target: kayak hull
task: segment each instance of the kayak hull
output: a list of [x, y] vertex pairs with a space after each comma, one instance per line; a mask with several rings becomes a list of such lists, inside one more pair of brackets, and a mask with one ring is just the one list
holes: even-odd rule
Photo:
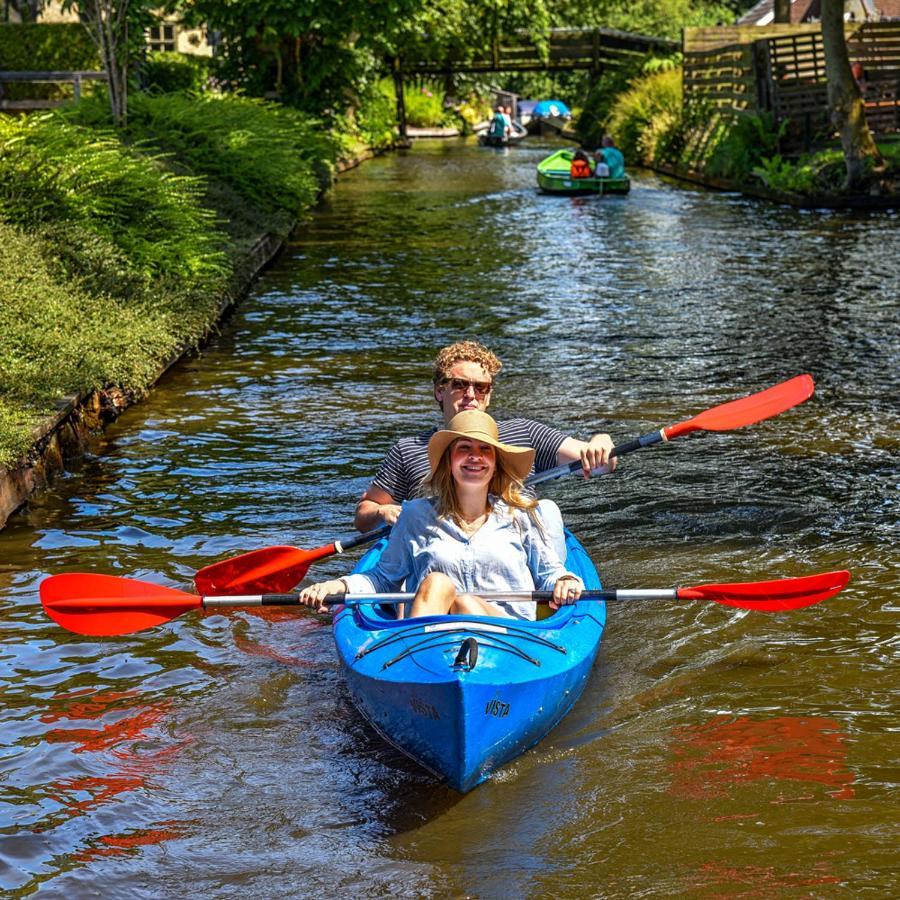
[[[334, 637], [351, 698], [365, 718], [391, 743], [457, 791], [467, 792], [492, 775], [496, 770], [541, 740], [566, 714], [583, 691], [599, 647], [605, 620], [605, 605], [591, 601], [573, 604], [542, 620], [531, 622], [505, 618], [468, 616], [438, 616], [407, 620], [390, 619], [373, 606], [344, 608], [335, 616]], [[588, 587], [600, 587], [598, 574], [577, 539], [568, 534], [568, 565], [580, 574]], [[359, 562], [358, 571], [371, 566], [380, 550], [377, 546]]]
[[573, 154], [571, 150], [560, 150], [540, 162], [537, 168], [537, 183], [542, 192], [551, 194], [570, 195], [613, 194], [627, 194], [630, 190], [630, 180], [627, 175], [620, 178], [596, 177], [573, 179], [569, 173]]

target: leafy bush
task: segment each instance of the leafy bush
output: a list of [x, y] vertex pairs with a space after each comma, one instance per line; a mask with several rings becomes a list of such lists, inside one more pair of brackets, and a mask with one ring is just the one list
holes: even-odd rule
[[90, 36], [81, 24], [35, 23], [14, 24], [4, 23], [0, 25], [0, 59], [3, 69], [13, 71], [36, 70], [100, 70], [100, 62]]
[[469, 133], [478, 124], [491, 118], [492, 110], [490, 98], [477, 93], [472, 93], [460, 102], [456, 108], [456, 113], [463, 122], [463, 126]]
[[157, 51], [148, 53], [140, 68], [140, 78], [142, 86], [150, 92], [169, 93], [179, 91], [201, 91], [205, 89], [209, 79], [210, 67], [209, 58], [191, 54]]
[[0, 213], [6, 221], [34, 231], [52, 223], [65, 222], [82, 226], [120, 249], [137, 269], [151, 276], [181, 278], [191, 282], [222, 274], [227, 266], [221, 249], [222, 237], [215, 225], [213, 214], [199, 204], [205, 184], [194, 177], [176, 174], [155, 159], [126, 149], [117, 139], [67, 122], [57, 113], [50, 113], [23, 119], [0, 119]]
[[387, 88], [388, 80], [383, 79], [370, 84], [365, 92], [360, 96], [353, 120], [352, 127], [366, 146], [377, 149], [390, 146], [394, 139], [396, 128], [396, 107], [392, 91]]
[[[338, 153], [338, 144], [315, 120], [291, 108], [245, 97], [219, 94], [188, 95], [176, 93], [153, 96], [145, 93], [134, 93], [130, 99], [126, 136], [133, 142], [149, 145], [176, 156], [179, 163], [194, 173], [222, 182], [251, 204], [268, 213], [284, 212], [294, 219], [314, 201], [321, 187], [329, 181], [331, 166]], [[109, 113], [101, 103], [83, 103], [66, 115], [92, 127], [107, 123]]]
[[[11, 71], [98, 71], [102, 68], [93, 44], [85, 28], [79, 24], [45, 24], [26, 23], [22, 24], [0, 24], [0, 68]], [[7, 84], [3, 86], [3, 96], [9, 100], [34, 99], [67, 99], [73, 96], [72, 85], [56, 84]]]
[[608, 129], [616, 138], [619, 147], [627, 160], [638, 160], [647, 164], [667, 161], [667, 155], [680, 145], [682, 128], [681, 79], [681, 69], [672, 69], [647, 76], [639, 80], [627, 91], [617, 96], [609, 116]]
[[608, 123], [612, 110], [621, 95], [629, 91], [637, 81], [646, 76], [677, 68], [680, 54], [670, 57], [649, 57], [638, 66], [630, 66], [605, 70], [601, 76], [589, 86], [581, 114], [576, 117], [576, 130], [583, 146], [599, 146], [602, 136], [609, 130]]
[[[297, 111], [247, 99], [170, 93], [157, 96], [133, 93], [129, 131], [122, 135], [105, 130], [109, 116], [107, 104], [92, 100], [52, 113], [0, 122], [0, 465], [11, 465], [28, 450], [34, 425], [52, 412], [59, 396], [114, 384], [140, 395], [169, 356], [199, 340], [216, 318], [218, 306], [248, 260], [228, 242], [223, 227], [244, 247], [271, 226], [275, 212], [267, 217], [260, 210], [277, 211], [286, 227], [316, 198], [318, 174], [326, 175], [339, 147], [336, 139], [317, 130], [317, 123]], [[230, 221], [221, 223], [213, 209], [226, 211]]]
[[722, 119], [713, 110], [699, 115], [705, 121], [701, 128], [709, 128], [712, 122], [715, 129], [715, 138], [707, 141], [704, 159], [692, 161], [694, 165], [700, 164], [709, 175], [739, 181], [745, 180], [764, 159], [777, 153], [780, 141], [788, 124], [785, 120], [777, 129], [771, 114], [742, 114], [733, 120]]
[[[416, 127], [440, 127], [448, 124], [448, 116], [443, 104], [444, 91], [435, 84], [424, 82], [417, 85], [404, 85], [404, 97], [407, 121], [409, 125]], [[449, 118], [452, 120], [452, 113]]]
[[753, 168], [752, 174], [759, 178], [767, 187], [777, 191], [799, 193], [808, 193], [813, 187], [815, 180], [812, 168], [808, 163], [797, 165], [785, 160], [778, 154], [770, 158], [763, 159], [760, 164]]
[[[404, 84], [404, 101], [407, 123], [414, 127], [440, 127], [454, 121], [455, 114], [444, 107], [444, 89], [434, 80], [421, 80], [414, 84]], [[381, 88], [392, 104], [396, 104], [396, 92], [392, 79], [382, 79]]]

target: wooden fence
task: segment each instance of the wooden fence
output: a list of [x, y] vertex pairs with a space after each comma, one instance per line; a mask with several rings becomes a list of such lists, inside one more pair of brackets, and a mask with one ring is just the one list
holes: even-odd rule
[[[809, 148], [819, 135], [831, 135], [827, 95], [824, 52], [820, 25], [738, 26], [684, 30], [684, 108], [713, 109], [724, 119], [745, 113], [771, 113], [777, 126], [786, 121], [785, 149]], [[863, 64], [865, 77], [861, 84], [868, 124], [877, 135], [900, 130], [900, 23], [890, 22], [847, 23], [846, 32], [850, 62]]]
[[107, 80], [106, 71], [0, 71], [0, 110], [13, 111], [23, 111], [54, 108], [68, 102], [69, 98], [50, 97], [25, 99], [8, 99], [5, 95], [5, 85], [39, 84], [44, 85], [72, 85], [72, 99], [78, 100], [81, 95], [83, 81], [92, 80]]

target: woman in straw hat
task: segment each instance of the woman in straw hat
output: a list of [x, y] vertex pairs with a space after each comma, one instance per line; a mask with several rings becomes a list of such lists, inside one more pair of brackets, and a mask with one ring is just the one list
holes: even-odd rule
[[535, 618], [535, 605], [527, 602], [492, 602], [478, 596], [479, 592], [511, 590], [552, 590], [555, 603], [575, 602], [584, 587], [577, 576], [566, 570], [542, 527], [537, 501], [523, 493], [523, 482], [533, 464], [535, 450], [501, 443], [494, 418], [479, 410], [466, 410], [453, 417], [446, 428], [433, 434], [428, 446], [431, 476], [425, 487], [433, 496], [407, 502], [393, 529], [387, 546], [374, 570], [308, 586], [300, 594], [302, 602], [323, 612], [322, 598], [329, 594], [391, 592], [405, 584], [416, 593], [409, 612], [411, 616], [458, 614]]

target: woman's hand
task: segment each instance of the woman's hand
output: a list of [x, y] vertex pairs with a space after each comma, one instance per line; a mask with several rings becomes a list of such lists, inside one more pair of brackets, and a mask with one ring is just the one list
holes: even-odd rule
[[309, 585], [299, 592], [299, 604], [312, 608], [319, 613], [329, 611], [329, 607], [324, 604], [323, 599], [329, 595], [346, 593], [346, 585], [344, 581], [339, 579], [334, 579]]
[[551, 608], [557, 609], [561, 606], [573, 603], [577, 601], [581, 595], [583, 587], [581, 581], [577, 578], [571, 575], [564, 575], [557, 580], [554, 586], [553, 593], [553, 598], [551, 602]]

